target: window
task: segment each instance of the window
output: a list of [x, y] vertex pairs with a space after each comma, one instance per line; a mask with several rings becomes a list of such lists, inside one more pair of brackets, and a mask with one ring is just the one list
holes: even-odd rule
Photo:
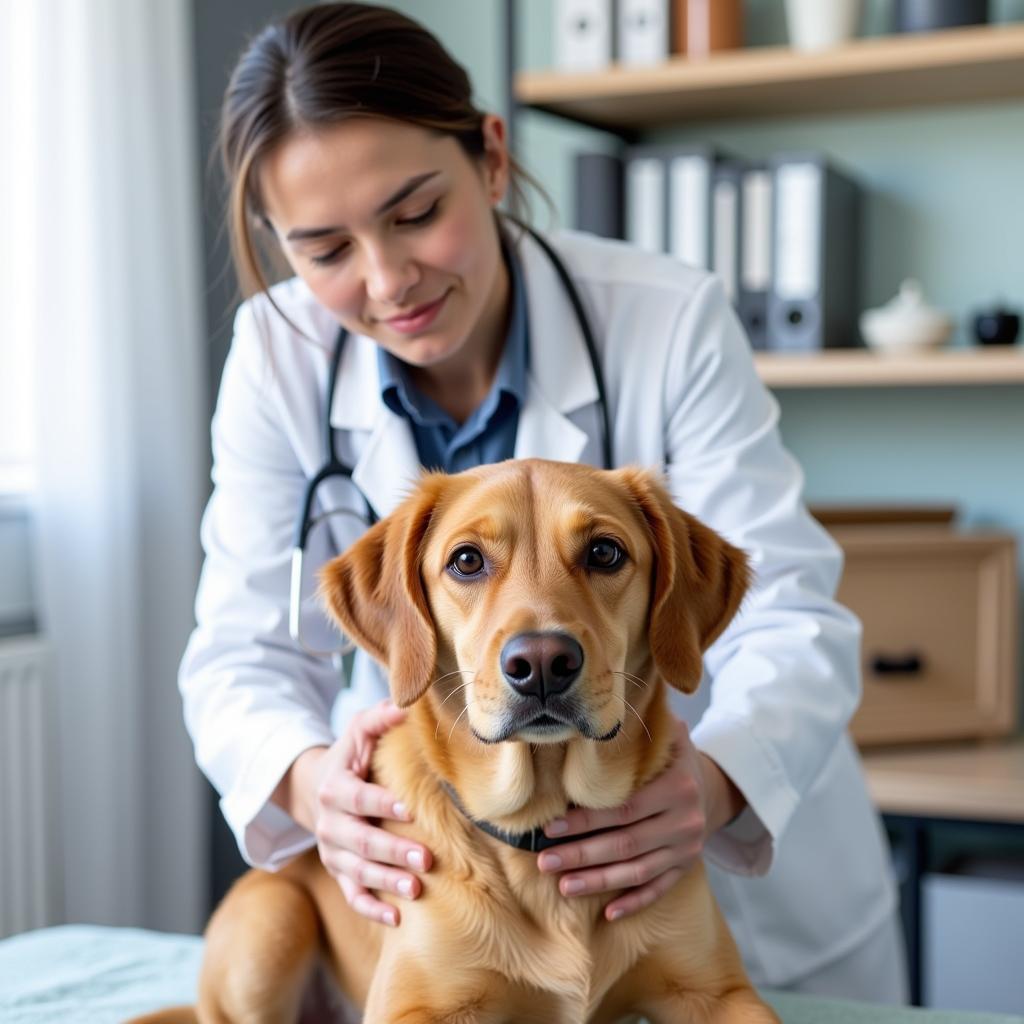
[[33, 168], [36, 149], [37, 99], [32, 88], [32, 48], [24, 44], [31, 38], [32, 4], [0, 4], [0, 139], [4, 139], [4, 159], [0, 161], [0, 494], [32, 490], [34, 454], [33, 420], [35, 390], [33, 376], [35, 343], [31, 280], [35, 270], [36, 250], [31, 218], [36, 207]]
[[32, 407], [31, 369], [28, 343], [16, 344], [6, 331], [0, 342], [0, 493], [17, 493], [31, 490], [33, 478], [33, 442], [31, 425]]

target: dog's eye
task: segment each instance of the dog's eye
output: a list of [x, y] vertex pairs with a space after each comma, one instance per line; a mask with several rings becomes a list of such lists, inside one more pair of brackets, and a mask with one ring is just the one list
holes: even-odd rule
[[618, 567], [625, 558], [625, 552], [617, 542], [607, 538], [600, 538], [590, 544], [587, 554], [587, 567], [606, 570]]
[[449, 560], [448, 567], [459, 576], [466, 577], [472, 577], [478, 575], [483, 569], [485, 564], [482, 554], [474, 547], [466, 545], [457, 549]]

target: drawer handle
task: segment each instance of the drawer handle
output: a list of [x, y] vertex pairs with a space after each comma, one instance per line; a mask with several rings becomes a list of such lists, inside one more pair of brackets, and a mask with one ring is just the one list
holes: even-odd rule
[[916, 675], [921, 673], [924, 667], [924, 658], [916, 652], [910, 652], [902, 656], [895, 656], [879, 654], [871, 657], [870, 666], [873, 674], [880, 676], [907, 675]]

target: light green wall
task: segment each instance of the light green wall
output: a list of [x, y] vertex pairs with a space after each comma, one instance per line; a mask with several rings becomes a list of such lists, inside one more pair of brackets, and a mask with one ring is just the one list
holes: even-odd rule
[[499, 108], [504, 94], [503, 41], [503, 17], [501, 0], [381, 0], [382, 4], [417, 20], [437, 36], [452, 55], [470, 74], [479, 107], [505, 114]]
[[[786, 148], [820, 147], [856, 175], [866, 188], [865, 306], [891, 298], [902, 278], [912, 274], [921, 278], [931, 300], [958, 318], [957, 344], [967, 343], [963, 323], [972, 309], [999, 298], [1024, 308], [1024, 100], [888, 112], [717, 123], [696, 129], [678, 125], [659, 139], [707, 139], [753, 158]], [[783, 437], [805, 469], [810, 501], [938, 501], [958, 504], [964, 523], [1012, 531], [1017, 535], [1024, 568], [1024, 386], [977, 388], [816, 390], [780, 393]], [[395, 5], [427, 23], [464, 63], [496, 110], [501, 93], [501, 4], [493, 0], [422, 0]], [[572, 204], [571, 157], [575, 148], [608, 146], [608, 136], [529, 111], [518, 118], [520, 158], [553, 196], [563, 224], [570, 225]], [[551, 0], [520, 0], [517, 38], [519, 67], [539, 68], [551, 65]], [[786, 40], [780, 0], [748, 0], [748, 42], [781, 44]], [[863, 28], [870, 35], [886, 30], [886, 0], [866, 0]], [[993, 20], [1024, 20], [1024, 0], [992, 0]]]

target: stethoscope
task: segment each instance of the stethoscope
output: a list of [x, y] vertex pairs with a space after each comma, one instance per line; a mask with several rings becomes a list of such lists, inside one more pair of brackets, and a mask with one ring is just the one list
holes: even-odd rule
[[[323, 408], [323, 434], [326, 462], [307, 483], [296, 528], [292, 556], [289, 619], [289, 631], [292, 638], [306, 653], [319, 657], [340, 656], [352, 651], [355, 645], [350, 642], [330, 650], [318, 650], [309, 646], [301, 636], [302, 581], [305, 550], [312, 529], [321, 521], [331, 516], [342, 514], [356, 519], [364, 528], [373, 525], [378, 518], [370, 502], [352, 478], [353, 469], [340, 460], [337, 453], [331, 415], [340, 362], [349, 334], [343, 326], [338, 332], [329, 368], [326, 402]], [[506, 214], [505, 217], [527, 232], [546, 254], [556, 272], [571, 303], [587, 349], [597, 388], [602, 432], [601, 443], [604, 469], [613, 468], [611, 429], [605, 385], [592, 329], [579, 294], [564, 263], [547, 241], [532, 228]], [[347, 478], [359, 493], [366, 508], [365, 517], [350, 509], [334, 509], [314, 516], [312, 511], [318, 488], [324, 481], [337, 477]]]

